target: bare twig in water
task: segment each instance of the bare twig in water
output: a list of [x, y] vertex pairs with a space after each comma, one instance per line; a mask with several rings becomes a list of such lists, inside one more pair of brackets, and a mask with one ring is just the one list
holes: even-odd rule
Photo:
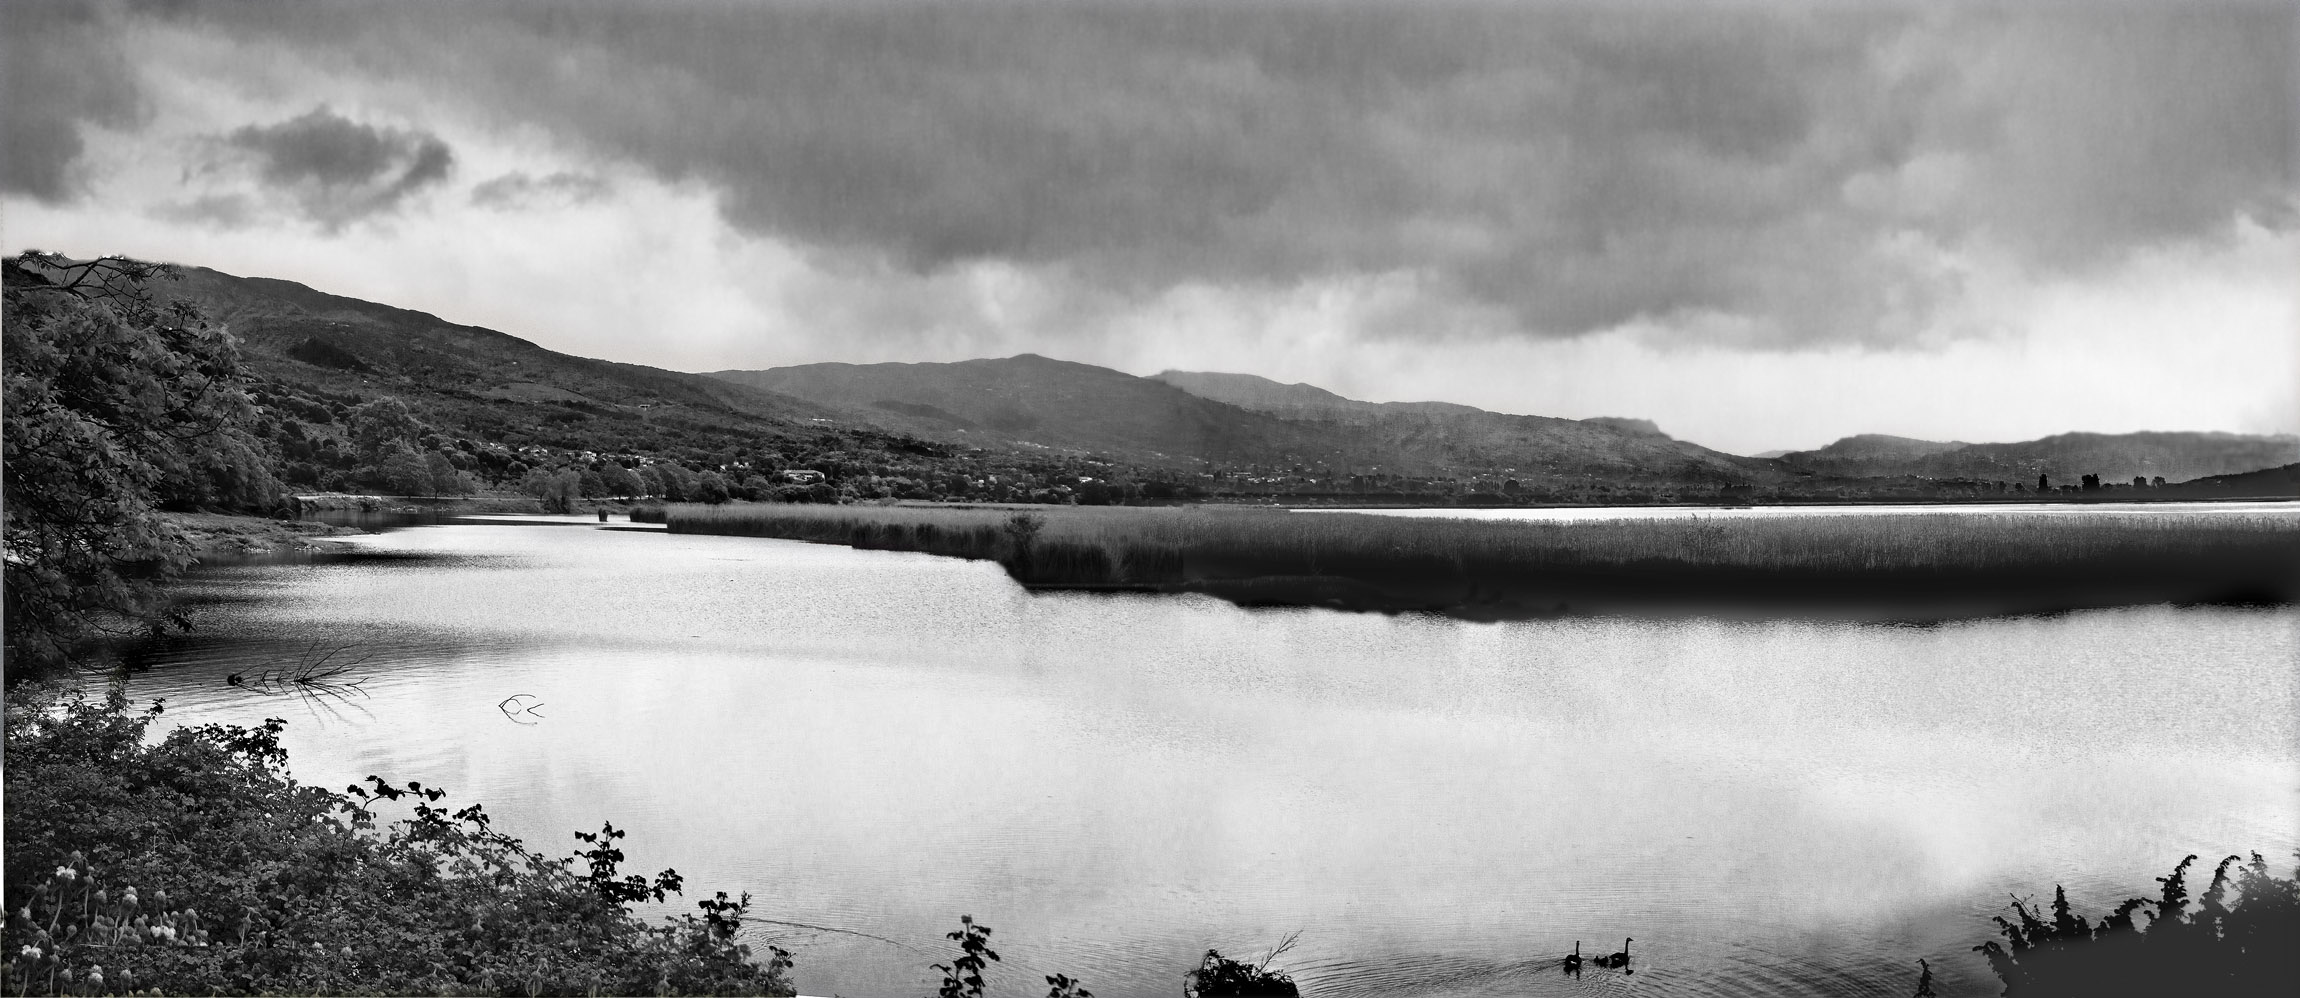
[[1263, 972], [1267, 972], [1269, 965], [1280, 956], [1293, 948], [1297, 943], [1301, 932], [1298, 930], [1283, 937], [1260, 961], [1257, 970]]
[[366, 709], [353, 701], [370, 696], [363, 687], [366, 677], [354, 677], [354, 670], [372, 656], [364, 652], [353, 657], [350, 644], [327, 645], [315, 640], [305, 650], [294, 665], [283, 668], [267, 668], [250, 680], [244, 673], [234, 673], [226, 677], [227, 684], [264, 696], [293, 696], [317, 717], [322, 711], [341, 720], [340, 707], [349, 707], [366, 715]]
[[539, 720], [523, 719], [523, 716], [539, 719], [547, 716], [541, 714], [539, 707], [546, 705], [532, 694], [520, 693], [507, 698], [499, 702], [497, 709], [513, 722], [528, 725], [538, 724]]

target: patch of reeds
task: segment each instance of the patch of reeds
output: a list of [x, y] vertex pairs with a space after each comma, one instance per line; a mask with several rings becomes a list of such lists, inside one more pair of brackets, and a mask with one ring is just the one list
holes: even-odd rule
[[[2107, 514], [2046, 516], [1947, 512], [1923, 515], [1545, 522], [1460, 520], [1231, 508], [834, 506], [763, 504], [734, 506], [672, 506], [664, 514], [672, 532], [772, 537], [999, 561], [1019, 582], [1044, 586], [1171, 588], [1259, 585], [1245, 602], [1371, 604], [1366, 608], [1441, 609], [1476, 604], [1579, 610], [1658, 600], [1720, 606], [1747, 601], [1877, 601], [2041, 596], [2073, 606], [2175, 601], [2290, 601], [2300, 586], [2300, 519], [2226, 514], [2143, 517]], [[2010, 609], [2052, 609], [2031, 598]]]

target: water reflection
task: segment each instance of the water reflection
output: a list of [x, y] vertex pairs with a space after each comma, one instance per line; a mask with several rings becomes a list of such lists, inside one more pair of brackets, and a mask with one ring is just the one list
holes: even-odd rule
[[[1807, 622], [1565, 620], [1491, 625], [1303, 610], [1245, 611], [1206, 597], [1025, 595], [993, 565], [775, 541], [509, 524], [419, 527], [356, 540], [371, 557], [214, 569], [190, 584], [207, 608], [199, 634], [147, 650], [136, 696], [168, 696], [176, 720], [256, 723], [280, 708], [228, 679], [288, 667], [314, 645], [360, 649], [367, 716], [299, 717], [285, 738], [305, 782], [336, 787], [373, 774], [446, 786], [548, 852], [607, 818], [628, 829], [632, 868], [678, 867], [695, 889], [752, 890], [771, 938], [798, 951], [802, 990], [859, 997], [929, 992], [948, 925], [964, 912], [997, 929], [1008, 984], [1068, 972], [1103, 996], [1168, 995], [1208, 947], [1248, 953], [1303, 932], [1284, 964], [1311, 994], [1889, 994], [1913, 988], [1916, 957], [1932, 958], [1943, 995], [1995, 991], [1970, 952], [2003, 891], [2064, 882], [2080, 907], [2119, 900], [2186, 852], [2289, 851], [2299, 822], [2294, 611], [2153, 608], [1912, 628]], [[1572, 941], [1634, 936], [1636, 974], [1558, 972]], [[547, 705], [530, 724], [502, 708], [520, 694]]]

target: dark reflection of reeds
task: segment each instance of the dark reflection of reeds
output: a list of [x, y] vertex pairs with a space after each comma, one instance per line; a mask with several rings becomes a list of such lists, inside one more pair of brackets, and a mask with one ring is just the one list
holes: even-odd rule
[[1348, 609], [1432, 611], [1473, 618], [1520, 618], [1589, 613], [1635, 613], [1941, 619], [2167, 602], [2282, 603], [2300, 599], [2300, 520], [2286, 517], [1936, 514], [1900, 517], [1829, 516], [1540, 523], [1424, 519], [1257, 510], [1089, 508], [1044, 511], [961, 507], [755, 506], [670, 508], [663, 514], [672, 532], [762, 536], [999, 561], [1017, 581], [1041, 588], [1199, 590], [1249, 605], [1322, 605]]
[[1990, 940], [1972, 948], [1985, 957], [2010, 998], [2129, 994], [2241, 996], [2300, 995], [2300, 870], [2291, 879], [2274, 876], [2260, 853], [2249, 858], [2231, 855], [2218, 862], [2204, 891], [2192, 900], [2188, 876], [2198, 856], [2190, 855], [2159, 881], [2158, 896], [2129, 898], [2095, 923], [2076, 913], [2059, 887], [2048, 907], [2031, 898], [2012, 898], [2007, 913], [1992, 919], [2004, 941]]
[[368, 678], [358, 671], [373, 655], [350, 644], [313, 640], [293, 661], [281, 666], [264, 668], [251, 675], [244, 670], [226, 675], [225, 684], [258, 696], [294, 699], [317, 719], [343, 719], [346, 710], [373, 718], [360, 702], [370, 696], [363, 686]]

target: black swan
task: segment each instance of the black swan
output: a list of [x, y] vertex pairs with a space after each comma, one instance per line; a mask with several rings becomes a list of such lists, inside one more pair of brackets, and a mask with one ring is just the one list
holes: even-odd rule
[[1597, 964], [1602, 967], [1614, 968], [1627, 966], [1631, 960], [1628, 951], [1628, 943], [1633, 942], [1633, 938], [1625, 938], [1624, 946], [1622, 951], [1597, 958]]

